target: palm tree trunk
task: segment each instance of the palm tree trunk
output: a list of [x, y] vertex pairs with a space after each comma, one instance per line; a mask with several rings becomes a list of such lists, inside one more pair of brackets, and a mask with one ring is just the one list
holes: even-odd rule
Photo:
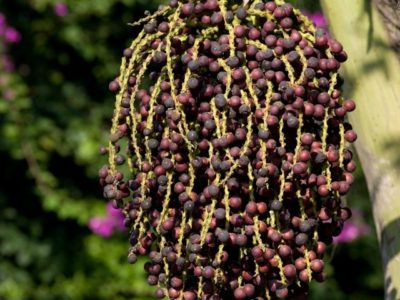
[[386, 29], [391, 39], [391, 43], [393, 47], [397, 53], [400, 60], [400, 0], [375, 0], [377, 8], [381, 16], [384, 23]]
[[[389, 23], [387, 28], [391, 27], [389, 35], [375, 6], [368, 0], [344, 0], [338, 1], [322, 0], [323, 8], [328, 20], [332, 34], [342, 43], [349, 56], [349, 60], [344, 66], [344, 76], [347, 83], [345, 87], [345, 95], [355, 98], [357, 105], [357, 110], [351, 114], [350, 119], [358, 135], [356, 149], [364, 169], [372, 204], [375, 223], [381, 250], [385, 279], [385, 299], [400, 299], [400, 293], [400, 64], [392, 45], [400, 42], [399, 27], [395, 31]], [[388, 8], [383, 8], [383, 3], [396, 3], [396, 0], [377, 0], [382, 10], [388, 14]], [[398, 10], [390, 13], [400, 14]], [[392, 44], [389, 36], [393, 38]], [[396, 22], [400, 23], [400, 17]]]

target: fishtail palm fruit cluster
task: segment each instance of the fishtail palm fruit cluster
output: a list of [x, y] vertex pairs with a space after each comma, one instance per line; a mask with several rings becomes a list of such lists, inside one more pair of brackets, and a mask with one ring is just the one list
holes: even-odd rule
[[341, 196], [346, 194], [353, 181], [354, 161], [345, 143], [355, 141], [356, 135], [344, 116], [355, 108], [354, 101], [343, 99], [340, 89], [342, 82], [337, 70], [347, 57], [340, 44], [318, 29], [297, 9], [282, 1], [238, 3], [230, 0], [181, 1], [171, 0], [169, 4], [134, 24], [143, 28], [129, 48], [125, 49], [119, 77], [110, 83], [110, 90], [117, 94], [109, 145], [100, 150], [109, 156], [109, 164], [100, 170], [100, 181], [104, 188], [104, 195], [126, 214], [125, 224], [130, 230], [129, 262], [134, 263], [138, 255], [147, 255], [151, 260], [145, 265], [149, 284], [157, 286], [156, 297], [175, 299], [301, 299], [307, 297], [309, 281], [324, 281], [323, 258], [326, 248], [341, 231], [344, 223], [350, 216], [350, 210], [342, 205]]

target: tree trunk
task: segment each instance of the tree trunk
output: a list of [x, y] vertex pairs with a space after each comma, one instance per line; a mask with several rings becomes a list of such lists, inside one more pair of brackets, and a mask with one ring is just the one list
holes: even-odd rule
[[393, 46], [400, 60], [400, 0], [375, 0], [376, 5], [385, 25], [387, 31], [390, 37], [392, 46]]
[[[369, 0], [344, 0], [340, 1], [322, 0], [324, 10], [330, 25], [331, 33], [342, 43], [350, 58], [344, 65], [345, 95], [355, 98], [357, 105], [357, 110], [350, 114], [350, 119], [359, 136], [355, 146], [364, 169], [371, 198], [376, 228], [380, 245], [385, 277], [385, 299], [400, 299], [400, 64], [392, 47], [387, 33], [377, 10]], [[399, 43], [399, 30], [394, 30], [395, 26], [393, 22], [387, 25], [394, 43]], [[396, 3], [396, 1], [384, 0], [378, 0], [382, 10], [388, 16], [389, 10], [385, 8], [384, 3]], [[400, 23], [400, 17], [396, 22]], [[398, 11], [393, 13], [400, 14]]]

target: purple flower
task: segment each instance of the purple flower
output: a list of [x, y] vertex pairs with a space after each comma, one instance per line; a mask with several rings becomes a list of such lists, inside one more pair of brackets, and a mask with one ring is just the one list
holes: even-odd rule
[[114, 222], [108, 218], [106, 217], [95, 217], [90, 220], [88, 225], [91, 230], [97, 235], [104, 237], [109, 237], [113, 234], [114, 228]]
[[349, 222], [346, 222], [340, 235], [336, 237], [334, 237], [334, 243], [348, 243], [353, 241], [357, 239], [362, 236], [367, 235], [370, 231], [370, 227], [366, 224], [360, 224], [352, 223], [351, 221], [347, 221]]
[[88, 226], [94, 233], [98, 235], [106, 238], [111, 236], [115, 231], [122, 231], [125, 229], [124, 222], [124, 215], [119, 210], [114, 208], [111, 202], [109, 202], [106, 207], [107, 213], [105, 217], [95, 217], [90, 220]]
[[346, 222], [345, 223], [342, 231], [340, 235], [336, 237], [334, 237], [334, 243], [348, 243], [353, 241], [363, 236], [368, 235], [371, 231], [370, 227], [369, 225], [364, 223], [363, 220], [362, 214], [361, 210], [353, 209], [353, 214], [352, 219]]
[[5, 14], [0, 13], [0, 26], [4, 26], [6, 23], [6, 19], [4, 15]]
[[59, 2], [54, 5], [53, 10], [55, 14], [56, 15], [60, 17], [65, 17], [68, 13], [68, 8], [67, 4]]
[[5, 71], [10, 72], [14, 71], [15, 67], [13, 62], [10, 56], [6, 55], [5, 54], [2, 58], [1, 64]]
[[11, 89], [7, 89], [2, 92], [2, 94], [3, 98], [8, 101], [14, 100], [15, 99], [15, 95], [14, 91], [10, 90]]
[[106, 207], [108, 216], [111, 218], [113, 218], [115, 222], [115, 229], [121, 231], [125, 230], [124, 221], [124, 216], [120, 210], [113, 207], [112, 203], [110, 202], [109, 202]]
[[120, 210], [115, 208], [114, 207], [112, 203], [113, 202], [108, 202], [106, 206], [106, 210], [108, 215], [111, 216], [118, 218], [122, 215]]
[[322, 12], [318, 11], [317, 12], [313, 12], [303, 11], [304, 15], [306, 15], [310, 20], [314, 22], [314, 24], [318, 27], [327, 28], [327, 22], [325, 17]]
[[21, 41], [21, 35], [16, 29], [11, 27], [7, 27], [5, 30], [4, 34], [5, 42], [8, 43], [17, 43]]
[[5, 14], [0, 13], [0, 36], [4, 36], [4, 35], [6, 28], [6, 19], [4, 15]]

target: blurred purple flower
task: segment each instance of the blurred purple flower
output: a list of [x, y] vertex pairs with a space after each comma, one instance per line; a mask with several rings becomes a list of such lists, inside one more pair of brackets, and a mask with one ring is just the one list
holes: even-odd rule
[[68, 13], [68, 8], [67, 4], [59, 2], [54, 5], [53, 10], [55, 14], [56, 15], [60, 17], [65, 17]]
[[3, 55], [3, 57], [1, 57], [1, 66], [6, 72], [10, 72], [14, 71], [15, 67], [13, 62], [10, 56], [6, 55]]
[[90, 220], [88, 225], [91, 230], [97, 235], [104, 237], [110, 237], [113, 233], [114, 229], [114, 225], [113, 221], [106, 217], [95, 217]]
[[4, 25], [6, 23], [6, 19], [3, 13], [0, 13], [0, 26]]
[[115, 224], [115, 229], [121, 231], [125, 230], [124, 221], [124, 216], [122, 212], [118, 209], [114, 208], [114, 207], [111, 202], [108, 202], [106, 207], [107, 211], [107, 215], [114, 220]]
[[2, 96], [5, 100], [10, 101], [15, 99], [15, 94], [12, 90], [8, 89], [7, 89], [2, 92]]
[[4, 15], [5, 14], [0, 13], [0, 36], [3, 36], [6, 28], [6, 19]]
[[110, 201], [106, 207], [107, 215], [104, 217], [95, 217], [90, 220], [88, 226], [95, 234], [106, 238], [111, 236], [115, 231], [122, 231], [126, 228], [123, 223], [124, 219], [124, 215], [119, 210], [114, 208]]
[[357, 209], [353, 209], [352, 212], [353, 212], [353, 216], [352, 217], [349, 221], [345, 222], [343, 229], [340, 235], [336, 237], [334, 237], [334, 243], [348, 243], [353, 241], [363, 236], [368, 235], [371, 231], [371, 229], [369, 225], [364, 223], [362, 213], [362, 211]]
[[4, 36], [6, 44], [7, 43], [17, 43], [21, 41], [21, 35], [15, 28], [11, 27], [7, 27], [4, 32]]
[[108, 215], [110, 216], [117, 217], [117, 219], [120, 215], [121, 217], [121, 213], [119, 209], [114, 208], [113, 204], [111, 203], [113, 202], [108, 202], [106, 206], [106, 210]]
[[304, 15], [308, 17], [317, 27], [327, 28], [327, 22], [325, 17], [322, 12], [318, 11], [315, 12], [303, 11]]
[[338, 237], [334, 237], [334, 243], [348, 243], [353, 241], [357, 239], [362, 236], [367, 235], [370, 231], [370, 227], [366, 224], [360, 224], [352, 223], [351, 221], [347, 221], [349, 222], [346, 222], [341, 233]]

